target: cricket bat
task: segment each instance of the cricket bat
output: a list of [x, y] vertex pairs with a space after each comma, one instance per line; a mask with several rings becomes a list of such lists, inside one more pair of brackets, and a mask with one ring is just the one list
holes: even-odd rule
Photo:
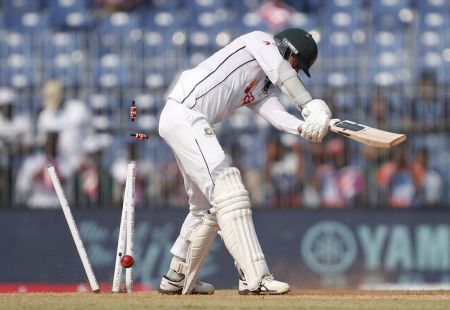
[[330, 130], [336, 133], [364, 144], [367, 145], [380, 148], [390, 148], [401, 143], [407, 139], [406, 135], [402, 134], [394, 133], [374, 128], [361, 124], [356, 123], [348, 120], [343, 120], [330, 124]]

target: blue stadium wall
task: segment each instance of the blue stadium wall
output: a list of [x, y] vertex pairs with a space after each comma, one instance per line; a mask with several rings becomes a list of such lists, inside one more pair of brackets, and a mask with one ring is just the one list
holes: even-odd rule
[[[450, 283], [450, 226], [447, 212], [435, 210], [387, 210], [383, 211], [333, 210], [310, 211], [302, 210], [266, 210], [254, 209], [255, 225], [271, 271], [280, 279], [289, 282], [293, 287], [306, 288], [357, 288], [378, 283]], [[78, 254], [61, 210], [49, 211], [0, 210], [0, 242], [2, 249], [0, 260], [0, 283], [84, 283], [86, 279]], [[135, 282], [154, 287], [158, 285], [161, 275], [167, 270], [171, 256], [169, 251], [185, 215], [183, 210], [137, 210], [135, 236]], [[97, 278], [102, 283], [112, 283], [119, 222], [121, 214], [119, 210], [105, 211], [101, 210], [91, 211], [76, 210], [74, 214]], [[238, 283], [233, 261], [218, 236], [202, 273], [202, 280], [213, 283], [217, 288], [236, 288]]]

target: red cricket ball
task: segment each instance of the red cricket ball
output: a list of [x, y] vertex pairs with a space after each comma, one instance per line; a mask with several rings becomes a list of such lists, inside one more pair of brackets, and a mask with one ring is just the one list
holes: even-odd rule
[[132, 256], [128, 255], [125, 255], [121, 257], [120, 261], [121, 265], [125, 268], [130, 268], [134, 263], [134, 258]]

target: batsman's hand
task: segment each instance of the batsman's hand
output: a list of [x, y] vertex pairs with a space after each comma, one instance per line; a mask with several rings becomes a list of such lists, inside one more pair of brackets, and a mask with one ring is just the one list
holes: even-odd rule
[[301, 127], [301, 136], [305, 139], [312, 142], [319, 143], [323, 140], [328, 131], [331, 117], [331, 112], [329, 108], [323, 100], [315, 99], [305, 104], [302, 110], [302, 114], [305, 120]]

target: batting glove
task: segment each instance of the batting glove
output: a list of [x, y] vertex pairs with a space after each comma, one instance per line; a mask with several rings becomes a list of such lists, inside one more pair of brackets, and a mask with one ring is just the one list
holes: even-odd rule
[[302, 114], [305, 120], [302, 126], [301, 136], [305, 139], [313, 142], [318, 143], [322, 142], [324, 136], [327, 134], [331, 117], [331, 112], [329, 108], [323, 100], [315, 99], [305, 104], [302, 110]]

